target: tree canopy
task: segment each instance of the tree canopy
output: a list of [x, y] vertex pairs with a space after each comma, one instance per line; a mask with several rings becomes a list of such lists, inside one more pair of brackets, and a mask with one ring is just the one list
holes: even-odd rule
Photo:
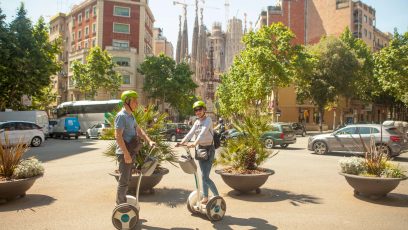
[[18, 110], [25, 107], [21, 102], [24, 95], [30, 98], [43, 95], [44, 89], [51, 84], [50, 76], [58, 72], [61, 67], [56, 55], [60, 52], [60, 40], [49, 42], [48, 29], [42, 16], [33, 27], [31, 22], [27, 17], [27, 13], [22, 2], [14, 19], [8, 26], [5, 22], [5, 16], [0, 12], [0, 76], [1, 74], [0, 83], [0, 110], [7, 108]]
[[389, 43], [389, 45], [385, 47], [378, 52], [374, 56], [375, 66], [374, 73], [376, 78], [380, 83], [384, 90], [391, 93], [397, 99], [404, 103], [406, 105], [408, 105], [408, 94], [407, 90], [408, 86], [408, 31], [401, 35], [396, 32], [395, 31], [393, 39]]
[[114, 70], [115, 65], [107, 52], [97, 46], [90, 49], [89, 53], [86, 59], [86, 63], [84, 64], [76, 60], [73, 64], [73, 80], [75, 85], [83, 95], [87, 98], [95, 99], [94, 98], [96, 94], [99, 89], [104, 89], [114, 94], [118, 92], [120, 87], [122, 83], [122, 77], [119, 73]]
[[217, 94], [219, 101], [221, 114], [227, 115], [240, 114], [245, 113], [249, 107], [256, 107], [262, 110], [266, 109], [267, 103], [267, 96], [270, 96], [273, 90], [278, 87], [283, 87], [288, 85], [292, 82], [292, 78], [296, 75], [301, 62], [300, 58], [303, 56], [300, 54], [302, 50], [301, 46], [293, 45], [294, 34], [285, 26], [281, 23], [276, 23], [269, 26], [264, 26], [258, 31], [254, 32], [250, 32], [243, 37], [243, 41], [245, 44], [245, 48], [239, 55], [234, 58], [234, 62], [229, 71], [221, 77], [222, 82], [217, 89]]
[[195, 99], [194, 91], [197, 86], [193, 81], [191, 77], [193, 72], [190, 69], [188, 64], [183, 62], [178, 64], [171, 58], [162, 54], [158, 56], [148, 56], [143, 62], [138, 69], [139, 72], [145, 76], [143, 88], [150, 98], [157, 99], [163, 103], [167, 103], [179, 113], [179, 115], [184, 116], [191, 113], [191, 106]]

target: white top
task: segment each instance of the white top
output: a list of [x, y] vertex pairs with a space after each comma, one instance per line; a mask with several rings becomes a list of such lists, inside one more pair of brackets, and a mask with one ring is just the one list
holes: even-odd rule
[[195, 134], [197, 141], [198, 139], [197, 144], [204, 146], [208, 146], [212, 144], [213, 142], [213, 133], [214, 133], [212, 121], [210, 117], [206, 117], [204, 120], [198, 119], [197, 119], [188, 133], [183, 139], [182, 142], [185, 142], [190, 140], [193, 136]]

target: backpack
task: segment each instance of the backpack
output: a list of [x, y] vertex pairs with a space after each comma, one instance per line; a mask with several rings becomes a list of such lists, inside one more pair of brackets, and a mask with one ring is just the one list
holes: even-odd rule
[[216, 131], [214, 131], [213, 137], [213, 141], [215, 149], [218, 149], [220, 147], [221, 143], [221, 134]]

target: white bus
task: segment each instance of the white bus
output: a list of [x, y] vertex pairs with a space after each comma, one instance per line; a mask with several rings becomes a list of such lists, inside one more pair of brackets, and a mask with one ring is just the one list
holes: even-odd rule
[[80, 128], [82, 133], [86, 133], [87, 129], [98, 123], [106, 123], [107, 121], [108, 114], [118, 107], [122, 100], [93, 101], [85, 100], [87, 101], [78, 101], [64, 102], [57, 106], [56, 110], [57, 118], [70, 117], [77, 117], [80, 124]]

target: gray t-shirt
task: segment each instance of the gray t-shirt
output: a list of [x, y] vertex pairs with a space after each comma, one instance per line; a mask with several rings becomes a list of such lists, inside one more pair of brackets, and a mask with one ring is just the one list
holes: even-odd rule
[[[134, 128], [138, 126], [135, 119], [132, 114], [128, 114], [125, 109], [122, 109], [117, 115], [114, 122], [115, 128], [116, 129], [123, 129], [123, 138], [125, 142], [130, 142], [131, 139], [137, 136], [136, 129]], [[116, 154], [123, 154], [123, 152], [117, 144], [116, 147]]]

